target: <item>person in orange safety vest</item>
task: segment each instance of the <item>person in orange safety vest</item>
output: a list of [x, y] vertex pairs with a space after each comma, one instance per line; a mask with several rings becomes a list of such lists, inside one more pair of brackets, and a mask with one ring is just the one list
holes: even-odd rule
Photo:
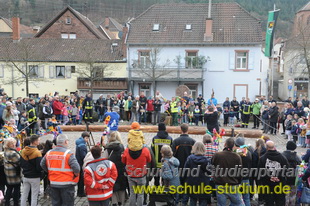
[[84, 183], [87, 197], [89, 202], [89, 206], [108, 206], [111, 198], [113, 194], [113, 187], [118, 175], [116, 166], [113, 162], [105, 158], [101, 158], [102, 147], [96, 145], [91, 148], [91, 153], [94, 159], [94, 160], [88, 163], [84, 170]]
[[61, 134], [56, 138], [57, 147], [47, 152], [41, 162], [41, 166], [48, 174], [48, 178], [50, 182], [50, 192], [49, 194], [52, 200], [52, 206], [74, 206], [74, 202], [75, 186], [79, 180], [80, 167], [74, 154], [68, 149], [67, 150], [69, 140], [67, 135]]

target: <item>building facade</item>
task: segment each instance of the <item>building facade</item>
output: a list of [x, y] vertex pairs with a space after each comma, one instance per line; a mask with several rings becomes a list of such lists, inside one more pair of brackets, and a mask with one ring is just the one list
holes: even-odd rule
[[264, 95], [265, 81], [266, 77], [262, 75], [261, 30], [260, 22], [236, 3], [221, 3], [210, 6], [206, 4], [167, 4], [154, 5], [139, 16], [128, 23], [129, 32], [127, 38], [127, 62], [129, 85], [129, 89], [136, 94], [143, 91], [148, 95], [153, 95], [155, 90], [159, 90], [167, 100], [176, 95], [176, 88], [180, 85], [187, 85], [194, 99], [201, 93], [207, 100], [214, 89], [216, 98], [222, 103], [226, 97], [232, 97], [236, 96], [239, 100], [244, 97], [254, 98], [258, 95]]

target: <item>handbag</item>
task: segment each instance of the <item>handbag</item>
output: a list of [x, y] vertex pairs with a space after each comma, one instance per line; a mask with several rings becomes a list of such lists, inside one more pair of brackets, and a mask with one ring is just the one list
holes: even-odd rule
[[301, 203], [306, 204], [310, 204], [310, 188], [306, 187], [304, 183], [302, 190], [302, 194], [300, 200]]

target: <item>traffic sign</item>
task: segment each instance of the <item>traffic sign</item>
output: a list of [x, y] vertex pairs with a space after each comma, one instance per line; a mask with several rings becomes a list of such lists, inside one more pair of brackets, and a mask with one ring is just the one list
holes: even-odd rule
[[288, 85], [288, 90], [292, 90], [292, 85]]
[[292, 78], [291, 80], [290, 78], [288, 81], [288, 84], [292, 84], [293, 82]]

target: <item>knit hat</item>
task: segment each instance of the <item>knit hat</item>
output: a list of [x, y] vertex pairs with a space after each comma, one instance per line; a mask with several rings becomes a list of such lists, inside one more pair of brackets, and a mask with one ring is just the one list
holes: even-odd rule
[[6, 102], [6, 106], [12, 106], [12, 103], [10, 102]]
[[159, 123], [158, 126], [158, 130], [161, 131], [166, 131], [166, 125], [163, 123]]
[[288, 141], [286, 145], [286, 149], [288, 150], [292, 150], [292, 151], [296, 149], [297, 147], [296, 143], [292, 141]]
[[242, 137], [238, 137], [235, 141], [235, 145], [238, 147], [245, 145], [245, 139]]
[[137, 122], [133, 122], [131, 125], [131, 129], [137, 130], [140, 129], [140, 124]]

